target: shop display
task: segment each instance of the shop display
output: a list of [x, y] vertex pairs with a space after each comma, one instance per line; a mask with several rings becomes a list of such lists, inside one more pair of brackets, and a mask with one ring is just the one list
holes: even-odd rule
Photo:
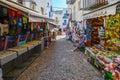
[[26, 33], [28, 30], [28, 18], [24, 16], [22, 16], [23, 25], [22, 29], [22, 33], [25, 34], [26, 34]]
[[17, 15], [16, 17], [17, 13], [15, 10], [11, 9], [9, 9], [9, 14], [10, 24], [9, 22], [10, 28], [9, 26], [10, 35], [13, 35], [17, 33]]
[[9, 33], [9, 28], [7, 24], [0, 24], [0, 35], [3, 36]]
[[119, 27], [120, 23], [120, 19], [119, 21], [120, 18], [120, 14], [116, 14], [115, 16], [107, 16], [106, 19], [107, 25], [105, 33], [106, 39], [106, 48], [110, 50], [111, 51], [113, 51], [120, 54], [120, 25]]
[[[47, 22], [30, 22], [29, 24], [29, 16], [33, 16], [31, 15], [27, 15], [32, 13], [29, 12], [33, 12], [31, 9], [31, 11], [24, 7], [25, 10], [28, 10], [29, 13], [24, 12], [24, 10], [20, 10], [15, 6], [13, 7], [6, 3], [4, 4], [4, 0], [0, 5], [0, 43], [1, 61], [5, 62], [4, 65], [1, 63], [3, 65], [0, 65], [3, 70], [3, 75], [5, 79], [8, 78], [12, 79], [16, 79], [16, 74], [10, 74], [9, 76], [9, 73], [11, 73], [15, 71], [17, 74], [17, 78], [23, 71], [20, 70], [24, 70], [28, 65], [26, 65], [26, 61], [25, 60], [32, 62], [31, 60], [29, 61], [29, 58], [31, 58], [31, 56], [33, 61], [33, 57], [35, 57], [39, 55], [33, 55], [36, 54], [41, 53], [41, 49], [44, 47], [44, 39], [47, 40], [47, 43], [51, 41], [49, 41], [50, 39], [49, 34], [50, 34], [48, 30], [49, 30], [49, 24], [48, 26]], [[10, 0], [9, 4], [10, 3], [14, 4]], [[18, 73], [17, 72], [16, 70], [20, 69]], [[34, 14], [35, 18], [38, 16]], [[4, 5], [6, 5], [5, 8]], [[17, 6], [20, 7], [20, 5]], [[38, 18], [40, 18], [39, 15]], [[42, 41], [39, 40], [41, 39]], [[25, 61], [25, 66], [24, 64]], [[41, 47], [42, 44], [42, 48]]]
[[86, 28], [87, 40], [88, 40], [87, 44], [88, 46], [92, 46], [96, 44], [99, 44], [100, 43], [99, 30], [102, 28], [100, 27], [104, 27], [104, 21], [103, 17], [99, 17], [101, 18], [96, 18], [87, 20], [86, 24], [87, 30]]
[[19, 35], [18, 40], [18, 46], [22, 45], [26, 43], [26, 39], [27, 35]]
[[1, 16], [4, 17], [10, 16], [9, 15], [8, 8], [1, 6]]
[[0, 51], [4, 50], [5, 38], [6, 37], [0, 36]]
[[8, 8], [1, 6], [1, 13], [0, 11], [1, 16], [0, 14], [1, 22], [3, 24], [8, 24], [9, 20], [8, 22], [9, 18], [8, 11]]
[[[103, 76], [104, 74], [104, 80], [120, 80], [120, 8], [118, 7], [116, 12], [118, 12], [114, 15], [111, 15], [99, 17], [92, 19], [87, 20], [86, 27], [88, 28], [86, 29], [87, 33], [91, 33], [92, 34], [87, 34], [87, 36], [92, 36], [91, 37], [91, 40], [92, 46], [90, 47], [86, 47], [86, 49], [85, 54], [88, 61], [99, 70], [102, 74]], [[88, 37], [88, 40], [90, 40], [90, 38]]]

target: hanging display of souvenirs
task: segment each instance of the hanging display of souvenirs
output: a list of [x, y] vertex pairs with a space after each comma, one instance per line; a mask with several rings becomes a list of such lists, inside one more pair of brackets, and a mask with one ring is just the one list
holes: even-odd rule
[[18, 37], [16, 36], [7, 36], [6, 40], [7, 38], [7, 44], [6, 42], [7, 46], [6, 44], [6, 49], [9, 48], [11, 48], [17, 46], [17, 41]]
[[1, 6], [0, 9], [1, 9], [0, 14], [0, 22], [3, 24], [9, 24], [9, 17], [8, 12], [8, 8]]
[[0, 32], [1, 36], [5, 36], [4, 35], [9, 33], [9, 28], [7, 24], [0, 24]]
[[18, 17], [22, 16], [22, 12], [19, 10], [17, 10], [17, 15]]
[[17, 10], [17, 32], [19, 35], [22, 31], [23, 24], [22, 19], [22, 12], [19, 10]]
[[0, 35], [0, 51], [4, 50], [5, 38], [6, 37], [1, 37]]
[[15, 10], [11, 9], [10, 8], [9, 13], [10, 25], [9, 31], [10, 29], [10, 35], [15, 35], [17, 32], [17, 19], [16, 15], [17, 17], [17, 12]]
[[24, 17], [22, 17], [23, 23], [23, 24], [27, 24], [28, 22], [28, 21], [27, 17], [22, 16]]
[[22, 29], [22, 33], [25, 34], [26, 34], [26, 33], [28, 30], [28, 18], [23, 15], [22, 18], [23, 25]]
[[9, 16], [8, 9], [8, 8], [1, 6], [1, 15], [4, 17]]
[[31, 33], [32, 32], [34, 31], [33, 22], [30, 22]]
[[106, 43], [106, 48], [111, 50], [112, 51], [116, 52], [120, 54], [120, 29], [119, 24], [120, 26], [120, 19], [119, 21], [120, 15], [120, 14], [116, 14], [115, 16], [107, 16], [106, 19], [107, 25], [105, 33], [106, 39], [107, 40]]
[[16, 17], [17, 16], [17, 12], [15, 10], [11, 9], [9, 9], [9, 17]]

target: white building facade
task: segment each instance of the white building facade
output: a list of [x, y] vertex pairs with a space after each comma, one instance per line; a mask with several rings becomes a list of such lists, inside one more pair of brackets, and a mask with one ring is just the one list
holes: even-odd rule
[[47, 17], [52, 18], [53, 14], [53, 8], [52, 4], [53, 6], [52, 0], [11, 0], [13, 1], [21, 4], [24, 5], [24, 6], [29, 8], [40, 13], [41, 15], [45, 15]]
[[52, 0], [35, 0], [36, 4], [37, 4], [36, 11], [38, 11], [40, 14], [45, 15], [50, 18], [52, 18], [53, 14], [52, 11], [53, 13], [53, 8], [52, 4], [53, 6]]
[[70, 26], [72, 30], [72, 27], [75, 27], [79, 29], [83, 29], [83, 0], [66, 0], [67, 6], [68, 4], [68, 9], [71, 9], [71, 12], [68, 13], [72, 15], [71, 16], [69, 19], [69, 28]]
[[53, 19], [55, 19], [57, 24], [58, 24], [60, 29], [63, 31], [63, 29], [64, 29], [68, 26], [68, 22], [69, 18], [68, 19], [67, 13], [68, 9], [64, 8], [65, 9], [61, 10], [54, 11], [53, 15]]

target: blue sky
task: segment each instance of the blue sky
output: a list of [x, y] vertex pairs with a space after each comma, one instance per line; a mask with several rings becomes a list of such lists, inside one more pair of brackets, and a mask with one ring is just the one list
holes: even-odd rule
[[66, 0], [51, 0], [53, 1], [53, 9], [55, 10], [60, 8], [54, 8], [55, 7], [66, 8], [67, 7], [66, 2]]

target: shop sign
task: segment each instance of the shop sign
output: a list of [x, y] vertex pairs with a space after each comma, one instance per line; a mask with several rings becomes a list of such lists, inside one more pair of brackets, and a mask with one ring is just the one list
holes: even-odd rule
[[41, 18], [30, 16], [29, 17], [29, 22], [43, 22], [43, 19]]
[[96, 12], [89, 13], [85, 15], [84, 14], [84, 19], [96, 18], [97, 17], [109, 15], [115, 15], [116, 13], [116, 5], [112, 6], [107, 8], [101, 9], [98, 11], [94, 11]]

